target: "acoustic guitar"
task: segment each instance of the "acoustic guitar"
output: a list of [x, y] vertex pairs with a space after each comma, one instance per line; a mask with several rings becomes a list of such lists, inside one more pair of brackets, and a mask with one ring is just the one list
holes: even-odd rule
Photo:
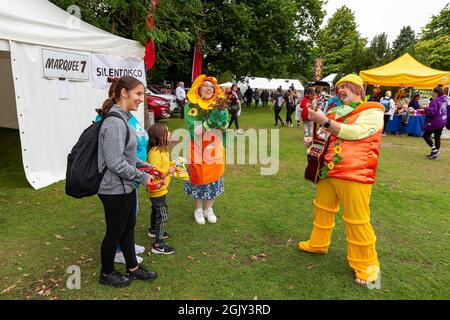
[[[321, 130], [321, 126], [314, 122], [313, 129], [313, 138], [311, 146], [307, 149], [307, 165], [304, 176], [306, 180], [316, 183], [320, 182], [320, 173], [325, 161], [325, 154], [329, 144], [329, 138], [331, 133], [326, 130]], [[318, 107], [317, 101], [314, 99], [312, 103], [313, 110], [317, 111]], [[320, 129], [320, 133], [318, 133]]]

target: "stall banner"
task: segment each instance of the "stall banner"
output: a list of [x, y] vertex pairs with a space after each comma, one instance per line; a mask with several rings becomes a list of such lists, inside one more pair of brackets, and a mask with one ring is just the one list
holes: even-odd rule
[[44, 78], [51, 79], [60, 79], [82, 81], [89, 81], [89, 56], [61, 51], [42, 49], [43, 71]]
[[145, 84], [146, 82], [146, 76], [145, 67], [143, 59], [129, 58], [97, 54], [92, 54], [91, 62], [92, 64], [92, 77], [94, 86], [103, 89], [109, 86], [107, 81], [108, 77], [115, 77], [119, 78], [123, 76], [132, 76], [138, 79]]

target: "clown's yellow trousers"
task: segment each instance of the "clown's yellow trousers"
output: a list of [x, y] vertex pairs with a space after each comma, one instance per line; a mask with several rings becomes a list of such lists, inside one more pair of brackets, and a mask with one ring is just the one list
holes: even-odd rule
[[369, 206], [371, 195], [372, 185], [332, 178], [327, 178], [320, 181], [317, 186], [316, 197], [314, 201], [314, 220], [313, 229], [309, 241], [299, 242], [298, 249], [313, 253], [327, 253], [330, 245], [332, 232], [335, 225], [334, 221], [335, 215], [339, 210], [339, 202], [342, 207], [342, 217], [345, 223], [346, 235], [348, 246], [348, 260], [350, 267], [355, 270], [357, 279], [373, 281], [376, 280], [379, 270], [379, 264], [375, 247], [376, 237], [373, 229], [370, 223], [370, 210]]

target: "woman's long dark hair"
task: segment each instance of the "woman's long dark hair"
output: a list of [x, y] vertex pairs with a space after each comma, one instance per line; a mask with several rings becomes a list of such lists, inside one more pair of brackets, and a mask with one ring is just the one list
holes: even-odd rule
[[120, 78], [116, 78], [108, 77], [108, 82], [111, 83], [109, 90], [108, 97], [104, 102], [101, 109], [98, 109], [97, 111], [102, 117], [106, 116], [113, 105], [119, 101], [122, 88], [129, 91], [135, 88], [139, 85], [143, 85], [141, 81], [131, 76], [124, 76]]

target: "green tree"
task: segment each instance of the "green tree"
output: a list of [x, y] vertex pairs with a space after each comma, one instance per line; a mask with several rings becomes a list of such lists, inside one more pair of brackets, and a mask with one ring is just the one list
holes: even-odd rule
[[432, 21], [423, 28], [420, 38], [415, 47], [416, 58], [423, 63], [437, 69], [446, 70], [450, 70], [450, 4], [447, 4], [440, 12], [438, 15], [432, 17]]
[[249, 75], [272, 77], [295, 76], [307, 77], [313, 59], [312, 50], [317, 33], [324, 16], [323, 6], [324, 0], [192, 0], [188, 1], [178, 0], [161, 0], [156, 11], [153, 31], [148, 30], [147, 17], [152, 8], [153, 0], [136, 0], [129, 2], [125, 0], [51, 0], [65, 10], [71, 3], [80, 6], [84, 20], [98, 27], [121, 36], [139, 41], [144, 44], [150, 39], [154, 40], [157, 50], [157, 59], [154, 67], [150, 72], [151, 81], [189, 79], [192, 65], [193, 48], [201, 35], [205, 40], [204, 52], [205, 58], [204, 65], [212, 75], [220, 76], [223, 72], [231, 72], [237, 79]]
[[361, 37], [357, 29], [354, 13], [349, 8], [344, 5], [336, 11], [332, 17], [329, 20], [323, 30], [320, 30], [318, 42], [317, 55], [324, 59], [324, 73], [341, 73], [344, 69], [349, 67], [348, 62], [353, 53], [355, 53], [360, 49], [362, 41]]
[[283, 1], [273, 0], [258, 1], [254, 0], [230, 1], [217, 0], [205, 2], [207, 7], [205, 41], [206, 45], [205, 50], [206, 57], [205, 63], [212, 74], [219, 74], [227, 70], [232, 72], [238, 79], [249, 75], [269, 77], [285, 77], [295, 74], [306, 74], [312, 64], [312, 46], [324, 15], [322, 8], [323, 0], [287, 0]]
[[371, 42], [370, 46], [367, 51], [368, 55], [368, 61], [369, 65], [366, 67], [377, 67], [385, 64], [392, 61], [392, 55], [391, 51], [390, 46], [387, 40], [387, 33], [381, 33], [383, 34], [376, 35]]
[[415, 33], [411, 27], [410, 26], [406, 26], [401, 29], [400, 33], [396, 39], [393, 43], [392, 51], [394, 58], [397, 58], [408, 52], [410, 52], [416, 43], [416, 37]]

